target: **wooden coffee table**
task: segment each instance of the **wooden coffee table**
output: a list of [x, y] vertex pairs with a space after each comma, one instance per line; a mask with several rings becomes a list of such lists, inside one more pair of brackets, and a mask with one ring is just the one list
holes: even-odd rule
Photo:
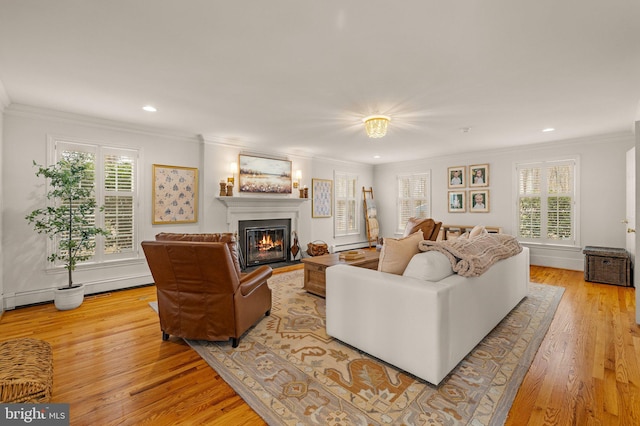
[[372, 250], [364, 250], [364, 258], [353, 260], [349, 260], [339, 259], [339, 254], [330, 254], [306, 258], [301, 259], [304, 264], [304, 284], [303, 288], [308, 292], [322, 297], [326, 297], [326, 277], [325, 272], [328, 267], [340, 264], [344, 264], [377, 270], [380, 252]]

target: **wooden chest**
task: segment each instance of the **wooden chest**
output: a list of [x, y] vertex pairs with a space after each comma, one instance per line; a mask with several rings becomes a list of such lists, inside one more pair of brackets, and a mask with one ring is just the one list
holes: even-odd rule
[[584, 276], [585, 281], [595, 282], [625, 286], [632, 286], [631, 263], [630, 257], [628, 253], [625, 249], [604, 247], [588, 246], [582, 251], [585, 255]]
[[370, 269], [377, 269], [379, 260], [380, 252], [365, 249], [363, 258], [354, 260], [346, 260], [340, 259], [339, 254], [330, 254], [306, 258], [301, 259], [304, 264], [304, 283], [303, 288], [308, 292], [322, 297], [326, 297], [326, 270], [328, 267], [340, 264], [345, 264]]

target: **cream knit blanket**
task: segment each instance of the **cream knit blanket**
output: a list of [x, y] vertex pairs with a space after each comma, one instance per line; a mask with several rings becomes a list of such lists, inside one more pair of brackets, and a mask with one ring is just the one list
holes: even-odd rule
[[426, 240], [419, 242], [419, 249], [422, 251], [438, 251], [443, 253], [449, 258], [454, 272], [465, 277], [475, 277], [479, 276], [485, 272], [495, 263], [500, 260], [516, 255], [522, 251], [522, 247], [514, 236], [503, 234], [482, 234], [478, 236], [470, 238], [458, 238], [453, 240], [437, 241], [437, 242]]

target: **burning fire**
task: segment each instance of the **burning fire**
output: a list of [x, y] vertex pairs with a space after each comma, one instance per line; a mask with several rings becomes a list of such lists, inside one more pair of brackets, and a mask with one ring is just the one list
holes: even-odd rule
[[282, 247], [282, 240], [275, 240], [277, 241], [272, 240], [271, 235], [265, 234], [264, 234], [258, 245], [258, 249], [261, 251], [267, 251], [280, 247]]

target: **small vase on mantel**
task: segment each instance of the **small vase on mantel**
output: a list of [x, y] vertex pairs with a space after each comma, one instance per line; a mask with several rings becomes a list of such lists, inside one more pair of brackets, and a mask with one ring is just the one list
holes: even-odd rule
[[220, 181], [219, 186], [220, 184], [220, 189], [219, 196], [226, 196], [226, 191], [227, 186], [226, 182], [222, 181]]

